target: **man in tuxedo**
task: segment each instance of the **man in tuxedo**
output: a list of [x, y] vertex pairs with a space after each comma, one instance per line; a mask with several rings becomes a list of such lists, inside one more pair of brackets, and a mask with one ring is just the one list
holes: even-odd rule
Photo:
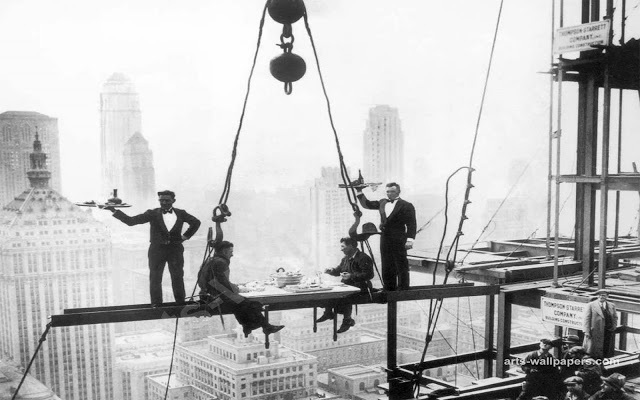
[[583, 320], [584, 343], [583, 346], [587, 352], [595, 359], [607, 358], [614, 355], [614, 349], [615, 329], [617, 325], [617, 311], [615, 305], [611, 302], [607, 300], [609, 291], [604, 288], [596, 292], [598, 299], [590, 302], [585, 309]]
[[[113, 212], [114, 217], [129, 226], [150, 223], [150, 244], [148, 252], [148, 256], [150, 275], [150, 290], [151, 304], [156, 307], [163, 303], [162, 293], [162, 280], [165, 264], [168, 263], [175, 301], [180, 304], [185, 302], [185, 291], [183, 277], [184, 258], [183, 257], [184, 249], [182, 242], [192, 237], [200, 227], [200, 221], [185, 211], [172, 207], [175, 200], [175, 192], [166, 190], [158, 192], [160, 208], [148, 210], [142, 214], [130, 216], [112, 207], [105, 207], [105, 209]], [[185, 222], [189, 227], [184, 233], [182, 232]]]
[[416, 218], [414, 205], [400, 198], [401, 186], [393, 182], [386, 185], [386, 191], [387, 197], [378, 201], [369, 201], [362, 192], [362, 188], [357, 188], [357, 196], [362, 206], [367, 209], [375, 209], [379, 211], [381, 218], [380, 228], [381, 232], [380, 246], [382, 270], [383, 289], [391, 291], [408, 289], [410, 285], [409, 274], [409, 267], [407, 257], [407, 250], [412, 248], [416, 233]]

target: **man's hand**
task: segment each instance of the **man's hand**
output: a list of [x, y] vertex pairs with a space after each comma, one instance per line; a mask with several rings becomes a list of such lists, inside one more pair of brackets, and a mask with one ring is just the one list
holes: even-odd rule
[[413, 248], [413, 241], [407, 241], [405, 245], [405, 249], [407, 249], [408, 250]]
[[585, 333], [584, 335], [586, 339], [591, 339], [591, 334], [589, 333]]
[[112, 206], [105, 206], [101, 208], [104, 210], [106, 210], [111, 212], [115, 212], [117, 210]]
[[323, 272], [328, 274], [332, 272], [332, 269], [331, 268], [327, 268], [324, 270], [325, 271]]
[[184, 235], [181, 235], [182, 242], [183, 241], [185, 241], [189, 239], [189, 238]]
[[238, 289], [239, 293], [245, 293], [250, 292], [250, 290], [244, 286], [238, 286]]
[[341, 272], [342, 281], [345, 281], [350, 279], [351, 278], [351, 274], [347, 272], [343, 272], [342, 274]]

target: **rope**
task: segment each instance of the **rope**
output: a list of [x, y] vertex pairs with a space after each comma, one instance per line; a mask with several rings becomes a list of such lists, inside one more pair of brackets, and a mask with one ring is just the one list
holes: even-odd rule
[[259, 25], [259, 31], [252, 65], [247, 83], [247, 88], [244, 100], [241, 114], [235, 138], [230, 162], [227, 173], [223, 190], [218, 204], [226, 204], [230, 193], [233, 169], [237, 153], [237, 148], [242, 127], [249, 95], [251, 88], [251, 82], [254, 71], [261, 42], [267, 7], [269, 0], [266, 0]]
[[356, 200], [357, 199], [355, 189], [349, 185], [351, 181], [349, 177], [347, 168], [344, 162], [344, 158], [341, 149], [338, 134], [333, 119], [330, 100], [326, 89], [313, 36], [311, 30], [308, 19], [308, 15], [305, 9], [303, 16], [306, 30], [308, 34], [312, 48], [321, 85], [326, 102], [329, 120], [334, 135], [339, 161], [341, 173], [341, 177], [345, 185], [345, 189], [349, 203], [354, 211], [359, 211], [359, 207]]
[[41, 336], [37, 347], [27, 367], [24, 372], [21, 380], [18, 386], [13, 394], [12, 399], [13, 400], [17, 399], [18, 394], [34, 361], [43, 343], [46, 339], [46, 337], [51, 327], [51, 321], [46, 326], [45, 330]]
[[368, 239], [362, 243], [366, 244], [367, 249], [372, 260], [373, 264], [373, 265], [378, 276], [381, 284], [381, 285], [385, 286], [375, 260], [374, 254], [369, 243]]
[[171, 358], [170, 367], [168, 375], [167, 385], [164, 397], [164, 400], [167, 400], [171, 375], [174, 361], [174, 357], [176, 344], [178, 325], [179, 321], [179, 317], [177, 318], [176, 319], [176, 325], [175, 329], [174, 336], [172, 351]]
[[[446, 208], [448, 208], [448, 186], [450, 178], [461, 170], [466, 168], [468, 170], [467, 179], [467, 186], [465, 191], [465, 195], [458, 226], [458, 230], [447, 254], [445, 273], [443, 284], [447, 284], [446, 283], [455, 263], [459, 240], [462, 235], [462, 228], [466, 218], [466, 207], [470, 203], [469, 198], [470, 190], [474, 187], [472, 183], [473, 161], [479, 130], [493, 59], [501, 18], [504, 0], [501, 0], [497, 18], [495, 28], [483, 90], [475, 130], [474, 137], [471, 149], [468, 166], [460, 168], [453, 173], [447, 180], [445, 200]], [[432, 299], [430, 302], [430, 317], [428, 322], [427, 333], [425, 340], [425, 345], [419, 366], [423, 364], [429, 344], [432, 339], [434, 330], [438, 320], [443, 301], [443, 299]], [[433, 280], [435, 285], [436, 273], [443, 244], [446, 233], [446, 228], [448, 220], [445, 208], [445, 224], [444, 231], [438, 252], [436, 263], [433, 274]], [[414, 374], [414, 390], [416, 397], [419, 393], [419, 378], [422, 373], [421, 369], [417, 368]], [[453, 250], [453, 259], [449, 259]]]

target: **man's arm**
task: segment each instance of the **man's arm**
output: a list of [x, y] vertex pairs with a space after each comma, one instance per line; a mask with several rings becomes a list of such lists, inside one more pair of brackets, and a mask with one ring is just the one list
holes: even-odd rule
[[238, 293], [239, 291], [238, 286], [234, 284], [229, 280], [227, 270], [228, 272], [228, 266], [222, 260], [214, 258], [212, 262], [213, 278], [214, 282], [213, 284], [216, 289], [221, 292], [228, 293], [226, 292]]
[[410, 203], [406, 203], [407, 205], [406, 227], [407, 229], [407, 242], [405, 246], [408, 250], [413, 248], [413, 242], [415, 238], [417, 228], [416, 215], [414, 206]]
[[359, 201], [363, 208], [368, 209], [373, 209], [378, 210], [380, 206], [380, 205], [379, 201], [372, 201], [368, 200], [360, 188], [358, 191], [357, 189], [357, 195], [356, 195]]
[[583, 332], [586, 338], [590, 338], [591, 336], [591, 317], [592, 319], [591, 303], [588, 303], [584, 313], [583, 320]]
[[364, 282], [370, 280], [374, 278], [373, 266], [373, 262], [371, 258], [363, 253], [359, 259], [354, 265], [353, 273], [352, 274], [351, 279], [356, 282]]
[[151, 211], [147, 210], [145, 213], [133, 216], [129, 216], [119, 210], [115, 210], [112, 215], [115, 218], [119, 220], [129, 226], [132, 226], [147, 223], [151, 221], [152, 215]]
[[199, 229], [201, 222], [195, 217], [183, 210], [183, 218], [184, 222], [188, 224], [189, 228], [186, 230], [182, 236], [184, 240], [190, 239], [197, 231]]

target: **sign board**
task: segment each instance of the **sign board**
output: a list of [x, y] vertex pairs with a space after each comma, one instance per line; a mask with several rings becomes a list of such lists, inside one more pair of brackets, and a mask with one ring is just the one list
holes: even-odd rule
[[581, 51], [593, 50], [592, 45], [609, 45], [609, 40], [610, 20], [605, 20], [569, 27], [557, 28], [554, 43], [554, 53], [558, 54]]
[[584, 312], [588, 304], [574, 301], [556, 299], [542, 296], [541, 303], [542, 317], [543, 321], [552, 323], [555, 325], [562, 326], [575, 329], [582, 330], [582, 323]]

